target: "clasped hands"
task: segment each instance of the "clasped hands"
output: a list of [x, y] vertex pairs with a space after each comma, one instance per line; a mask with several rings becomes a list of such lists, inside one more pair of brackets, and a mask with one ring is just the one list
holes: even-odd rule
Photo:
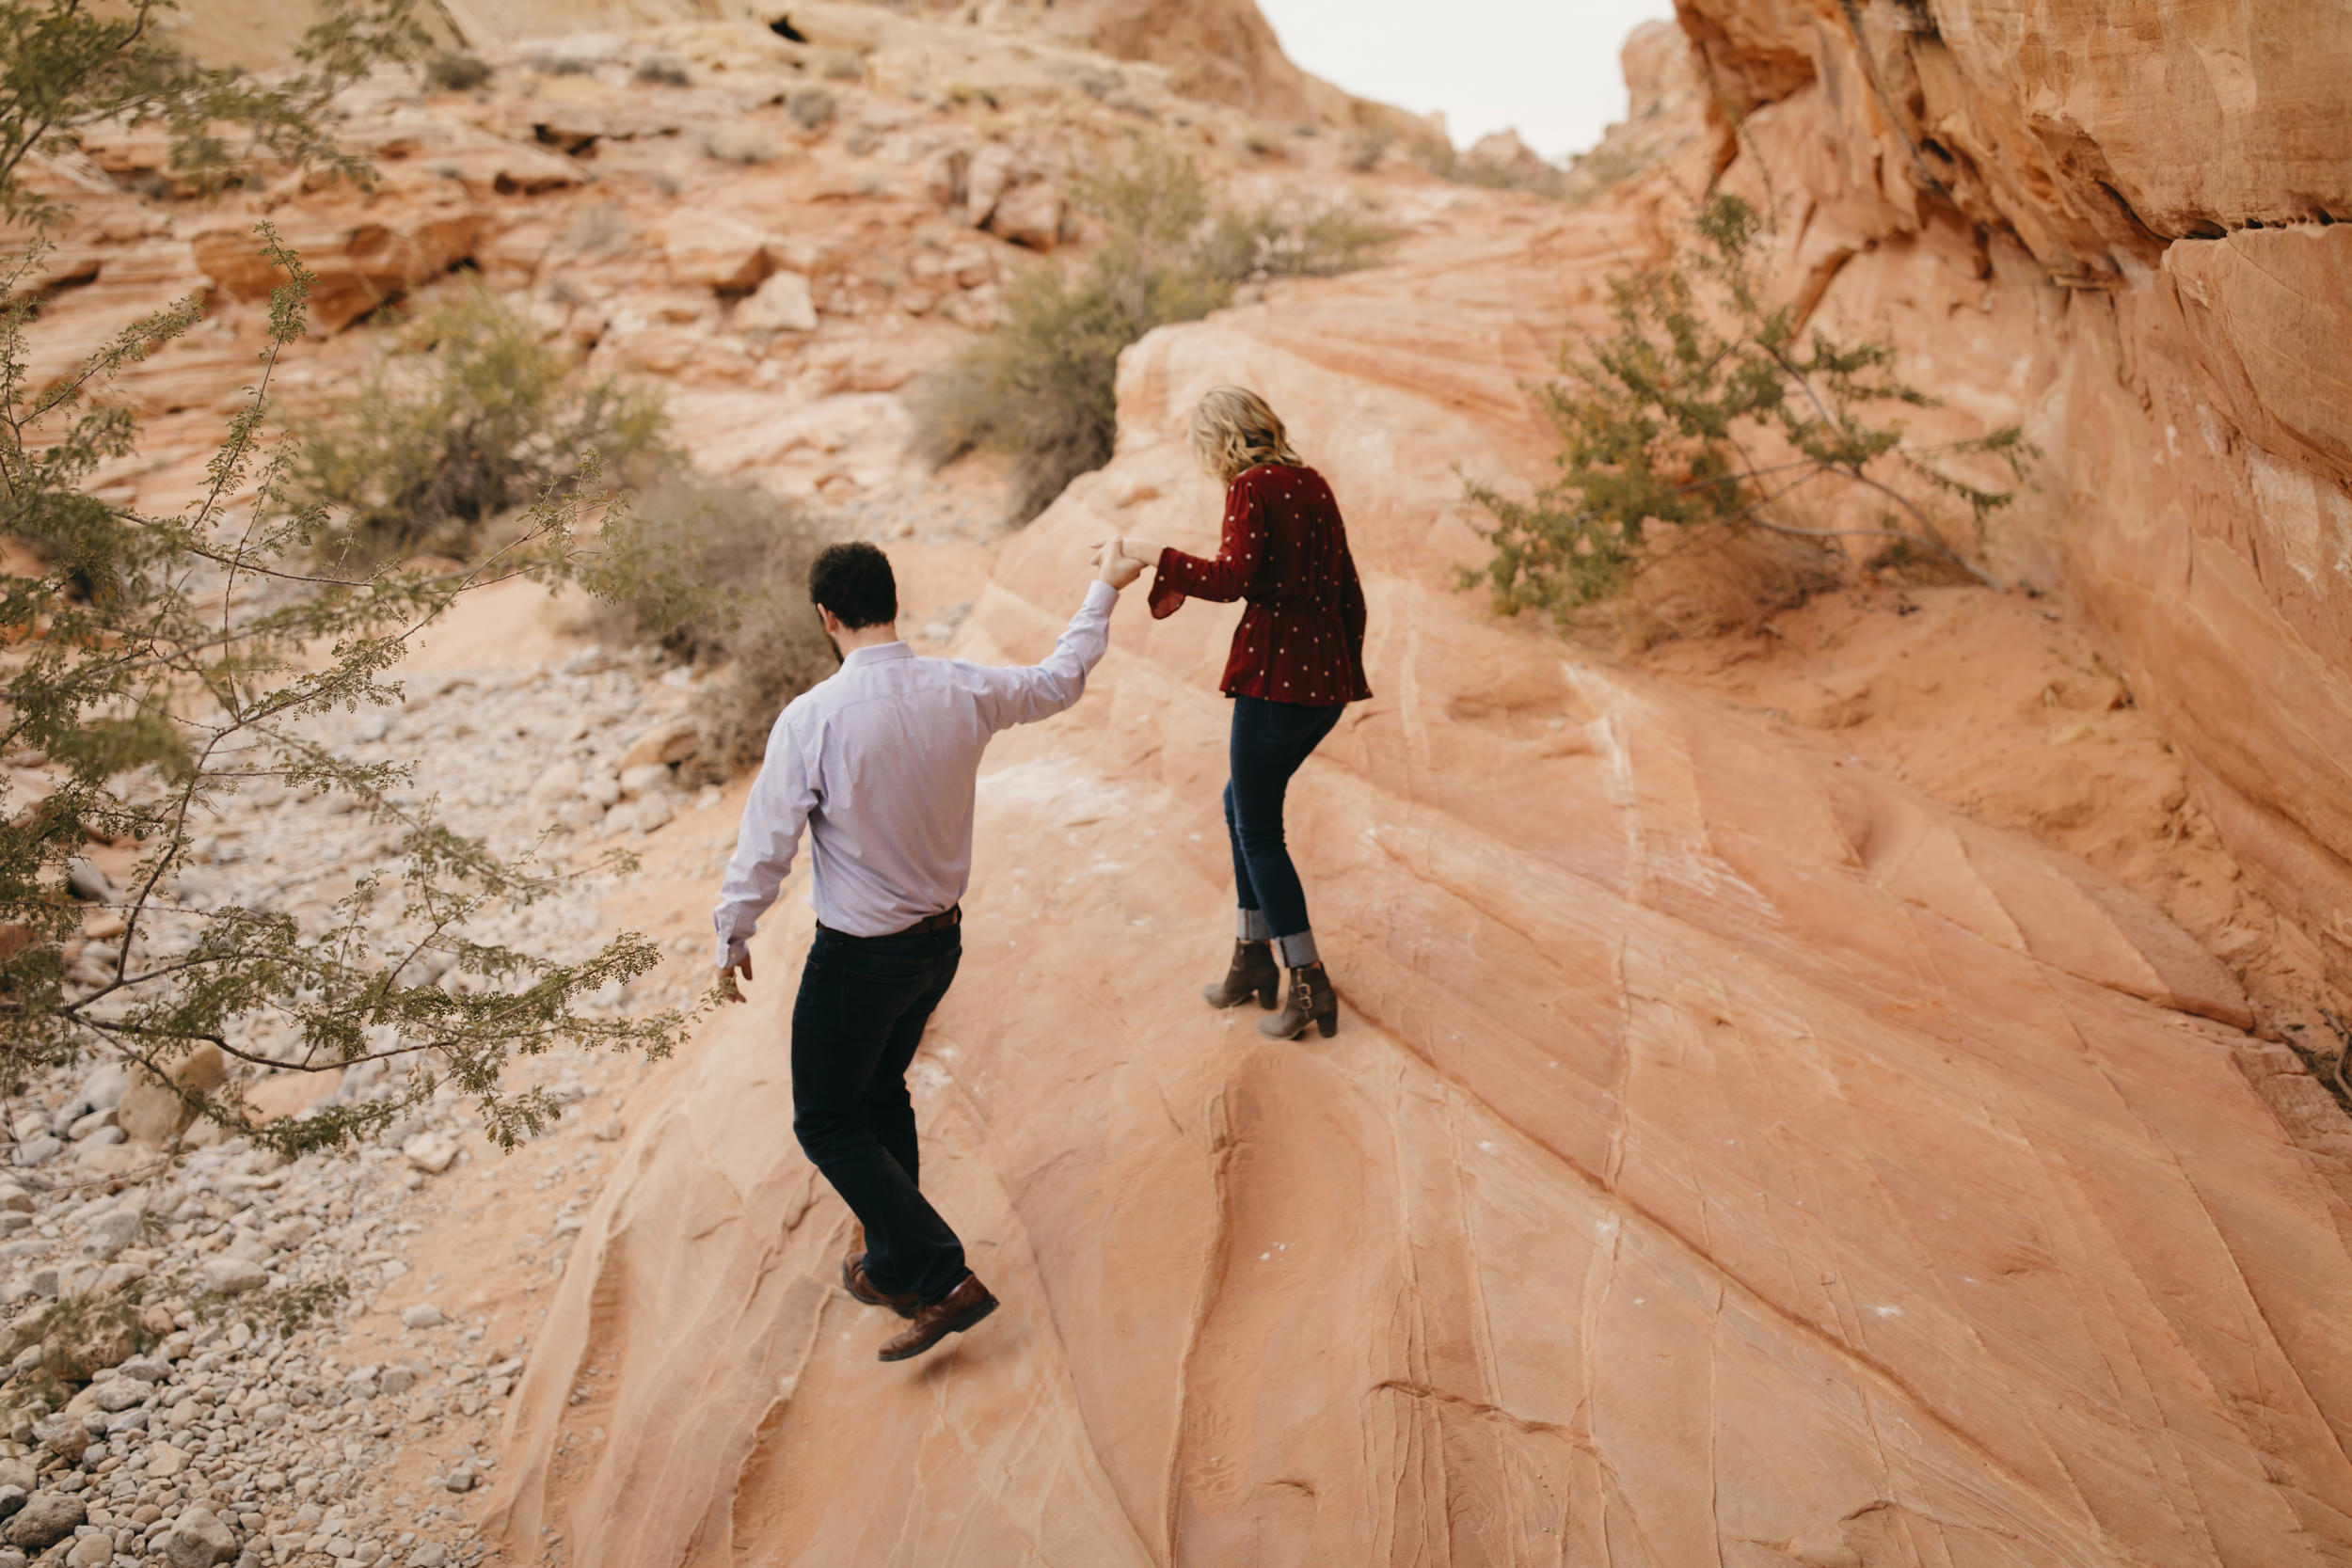
[[1115, 536], [1097, 543], [1092, 560], [1097, 569], [1098, 579], [1110, 585], [1116, 590], [1121, 590], [1133, 583], [1145, 568], [1156, 561], [1160, 553], [1160, 546]]

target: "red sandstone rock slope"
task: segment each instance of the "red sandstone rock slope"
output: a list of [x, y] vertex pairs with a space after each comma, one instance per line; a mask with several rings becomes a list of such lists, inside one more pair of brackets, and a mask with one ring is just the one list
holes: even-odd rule
[[[1192, 997], [1225, 927], [1219, 615], [1203, 608], [1155, 625], [1128, 604], [1085, 705], [993, 754], [963, 974], [916, 1069], [935, 1189], [1008, 1306], [983, 1329], [908, 1369], [870, 1361], [888, 1325], [831, 1285], [847, 1218], [792, 1148], [783, 1033], [807, 918], [791, 892], [762, 939], [758, 999], [712, 1027], [589, 1225], [515, 1414], [503, 1522], [518, 1557], [558, 1533], [565, 1563], [2326, 1563], [2352, 1556], [2352, 1366], [2342, 1347], [2352, 1265], [2342, 1162], [2295, 1147], [2236, 1064], [2249, 1009], [2233, 978], [2151, 907], [2062, 855], [1956, 816], [1855, 760], [1489, 619], [1450, 578], [1473, 554], [1451, 467], [1531, 473], [1541, 464], [1517, 394], [1615, 259], [1651, 243], [1634, 208], [1548, 217], [1424, 264], [1306, 288], [1145, 341], [1121, 369], [1121, 449], [1003, 556], [962, 652], [1035, 657], [1076, 594], [1086, 543], [1114, 529], [1204, 543], [1214, 502], [1182, 451], [1183, 411], [1214, 381], [1260, 386], [1338, 486], [1370, 584], [1375, 689], [1300, 779], [1294, 829], [1347, 1009], [1336, 1041], [1275, 1047]], [[1943, 384], [1989, 418], [2053, 392], [2022, 372], [2055, 287], [2021, 256], [1923, 220], [1926, 237], [1889, 230], [1831, 279], [1910, 334], [1960, 292], [1946, 258], [1990, 254], [1978, 283], [2010, 346], [1977, 336]], [[2007, 571], [2058, 570], [2122, 547], [2132, 520], [2075, 478], [2089, 447], [2065, 444], [2065, 497], [2000, 545]], [[1791, 113], [1751, 128], [1811, 181], [1831, 182], [1853, 148]], [[2079, 366], [2058, 428], [2118, 429]], [[2046, 356], [2113, 352], [2117, 339], [2052, 326]], [[1768, 55], [1750, 69], [1793, 103], [1797, 65]], [[2145, 653], [2166, 624], [2122, 617], [2123, 642]], [[2243, 701], [2237, 723], [2311, 736]], [[2280, 624], [2257, 594], [2239, 631]]]

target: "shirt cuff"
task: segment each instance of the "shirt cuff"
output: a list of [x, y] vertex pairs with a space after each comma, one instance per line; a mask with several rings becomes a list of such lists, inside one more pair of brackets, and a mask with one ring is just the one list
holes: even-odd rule
[[1090, 582], [1082, 604], [1082, 610], [1099, 610], [1106, 611], [1115, 606], [1120, 592], [1098, 578]]
[[748, 940], [720, 935], [716, 942], [716, 968], [723, 973], [746, 961], [748, 955]]
[[1170, 579], [1170, 562], [1179, 553], [1171, 546], [1166, 546], [1154, 565], [1153, 582], [1148, 596], [1149, 607], [1153, 619], [1164, 619], [1180, 608], [1187, 597], [1184, 591]]

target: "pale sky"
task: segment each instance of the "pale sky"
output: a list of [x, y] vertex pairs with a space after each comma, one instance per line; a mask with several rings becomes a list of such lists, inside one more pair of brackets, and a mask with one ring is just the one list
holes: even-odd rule
[[1441, 111], [1458, 147], [1495, 130], [1515, 126], [1531, 147], [1549, 158], [1585, 150], [1628, 109], [1618, 54], [1627, 35], [1643, 21], [1673, 17], [1671, 0], [1258, 0], [1292, 61], [1355, 94], [1420, 112]]

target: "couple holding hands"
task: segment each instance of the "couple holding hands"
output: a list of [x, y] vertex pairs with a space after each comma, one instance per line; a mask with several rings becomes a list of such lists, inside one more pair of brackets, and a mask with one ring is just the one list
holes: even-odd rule
[[1281, 420], [1257, 393], [1224, 386], [1204, 395], [1189, 425], [1193, 455], [1226, 485], [1221, 548], [1210, 561], [1132, 538], [1102, 543], [1085, 600], [1043, 663], [1014, 669], [914, 656], [898, 635], [896, 582], [884, 553], [863, 541], [829, 546], [810, 569], [810, 597], [843, 658], [840, 670], [787, 705], [772, 729], [714, 913], [723, 981], [753, 979], [747, 943], [808, 833], [817, 928], [794, 1006], [791, 1035], [795, 1136], [860, 1222], [841, 1274], [850, 1294], [909, 1320], [879, 1359], [906, 1360], [984, 1320], [998, 1303], [966, 1265], [961, 1240], [920, 1193], [916, 1124], [905, 1079], [926, 1023], [952, 983], [961, 958], [960, 902], [969, 878], [977, 770], [988, 740], [1001, 728], [1046, 719], [1074, 705], [1106, 646], [1108, 618], [1120, 592], [1152, 568], [1151, 612], [1163, 619], [1189, 598], [1247, 601], [1221, 685], [1233, 704], [1225, 808], [1238, 897], [1237, 933], [1227, 975], [1202, 993], [1220, 1009], [1254, 999], [1271, 1014], [1258, 1027], [1275, 1039], [1336, 1033], [1337, 1000], [1318, 954], [1300, 881], [1285, 847], [1282, 806], [1290, 779], [1351, 703], [1370, 696], [1361, 658], [1367, 608], [1331, 489], [1290, 447]]

